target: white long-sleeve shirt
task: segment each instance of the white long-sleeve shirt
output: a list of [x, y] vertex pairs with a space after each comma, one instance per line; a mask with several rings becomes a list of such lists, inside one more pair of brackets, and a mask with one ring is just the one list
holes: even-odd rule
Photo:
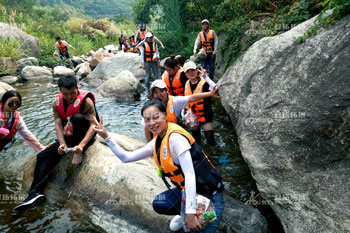
[[[178, 133], [172, 133], [169, 138], [169, 146], [170, 154], [173, 160], [176, 165], [180, 165], [185, 177], [185, 181], [186, 205], [186, 214], [196, 214], [196, 179], [192, 159], [191, 155], [189, 151], [191, 147], [187, 139], [182, 135]], [[113, 141], [110, 136], [104, 140], [116, 156], [124, 163], [140, 160], [153, 155], [155, 140], [154, 138], [147, 144], [143, 147], [137, 150], [133, 151], [126, 151]]]
[[[20, 124], [18, 129], [17, 132], [26, 142], [27, 144], [33, 148], [36, 152], [40, 152], [41, 151], [45, 148], [38, 140], [29, 130], [26, 125], [21, 115], [20, 117]], [[9, 126], [10, 125], [12, 124], [13, 118], [10, 118], [8, 122]], [[14, 125], [13, 127], [15, 127]]]

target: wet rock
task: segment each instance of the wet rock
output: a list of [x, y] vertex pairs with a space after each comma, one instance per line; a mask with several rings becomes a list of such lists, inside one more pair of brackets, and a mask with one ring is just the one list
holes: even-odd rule
[[55, 79], [59, 79], [60, 77], [67, 76], [75, 76], [75, 74], [73, 70], [65, 67], [63, 66], [57, 66], [54, 68], [53, 75]]
[[14, 76], [2, 76], [4, 77], [0, 77], [0, 81], [6, 83], [10, 85], [12, 85], [16, 83], [20, 80], [18, 77]]
[[222, 217], [221, 224], [222, 232], [226, 232], [253, 233], [267, 233], [267, 222], [265, 218], [261, 214], [258, 210], [247, 204], [245, 204], [226, 195], [225, 196], [225, 209]]
[[119, 99], [133, 99], [136, 97], [140, 96], [141, 91], [144, 89], [140, 82], [138, 81], [130, 71], [124, 70], [126, 71], [123, 71], [114, 78], [109, 79], [96, 89], [96, 91], [104, 97], [115, 97]]
[[[171, 217], [159, 215], [154, 212], [151, 203], [156, 195], [166, 190], [166, 188], [162, 181], [157, 175], [156, 167], [152, 158], [146, 159], [133, 163], [123, 164], [104, 143], [102, 139], [98, 137], [95, 143], [89, 147], [84, 156], [82, 165], [77, 166], [71, 164], [72, 154], [65, 155], [47, 187], [45, 191], [46, 196], [51, 199], [66, 200], [70, 198], [75, 199], [82, 198], [102, 210], [106, 210], [110, 214], [125, 221], [138, 226], [150, 232], [155, 229], [159, 232], [167, 232], [169, 222]], [[113, 139], [121, 146], [127, 150], [134, 150], [143, 146], [144, 142], [123, 135], [113, 134]], [[25, 166], [27, 167], [24, 174], [25, 190], [28, 190], [32, 181], [33, 173], [36, 159], [35, 156]], [[88, 206], [86, 202], [80, 206]]]
[[38, 66], [39, 64], [37, 58], [33, 57], [29, 57], [27, 58], [23, 58], [17, 61], [18, 67], [17, 73], [21, 73], [22, 69], [27, 66]]
[[120, 72], [124, 70], [128, 70], [133, 73], [135, 77], [138, 77], [141, 73], [145, 74], [141, 66], [141, 62], [140, 55], [133, 53], [119, 53], [113, 57], [107, 58], [100, 62], [98, 66], [83, 80], [88, 86], [93, 87], [97, 87], [101, 85], [110, 78], [116, 77]]
[[36, 66], [27, 66], [23, 68], [21, 72], [21, 76], [23, 79], [28, 81], [42, 79], [40, 80], [46, 79], [51, 81], [52, 79], [52, 73], [48, 70], [42, 67]]
[[8, 84], [4, 82], [1, 82], [0, 80], [0, 96], [2, 96], [6, 91], [11, 90], [15, 90], [15, 88], [14, 88]]
[[314, 23], [314, 18], [303, 23], [280, 35], [264, 38], [252, 45], [249, 49], [225, 74], [218, 84], [223, 105], [230, 116], [235, 127], [242, 154], [249, 167], [263, 198], [268, 201], [283, 225], [285, 232], [346, 232], [350, 229], [349, 194], [350, 181], [349, 177], [350, 165], [349, 149], [350, 141], [349, 131], [350, 109], [349, 73], [350, 47], [350, 16], [347, 16], [333, 24], [319, 30], [316, 36], [309, 37], [302, 45], [297, 43], [298, 37], [303, 35]]

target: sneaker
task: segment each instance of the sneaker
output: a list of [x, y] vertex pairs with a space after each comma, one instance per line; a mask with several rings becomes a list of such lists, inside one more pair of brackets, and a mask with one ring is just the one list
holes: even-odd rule
[[31, 194], [20, 204], [13, 209], [16, 211], [24, 211], [31, 208], [39, 205], [43, 203], [46, 199], [44, 195], [42, 194], [35, 193]]
[[184, 225], [182, 217], [180, 215], [176, 215], [171, 221], [169, 227], [171, 231], [178, 231], [183, 228]]

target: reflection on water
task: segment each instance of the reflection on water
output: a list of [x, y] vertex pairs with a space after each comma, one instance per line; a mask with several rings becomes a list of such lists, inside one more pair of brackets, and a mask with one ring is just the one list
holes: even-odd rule
[[[92, 208], [90, 213], [86, 213], [77, 211], [78, 207], [68, 201], [58, 200], [49, 200], [44, 204], [33, 210], [22, 213], [17, 213], [11, 210], [26, 197], [26, 191], [22, 187], [22, 173], [19, 169], [27, 159], [33, 155], [34, 151], [18, 136], [18, 139], [8, 151], [0, 153], [0, 232], [113, 232], [117, 227], [122, 226], [127, 230], [133, 227], [100, 209]], [[204, 146], [205, 151], [209, 154], [213, 163], [223, 176], [228, 193], [238, 199], [243, 200], [248, 197], [253, 185], [249, 171], [240, 154], [234, 130], [219, 101], [217, 99], [214, 104], [215, 122], [215, 137], [222, 150], [214, 149], [208, 146]], [[52, 102], [58, 90], [56, 84], [44, 84], [38, 85], [27, 84], [17, 87], [23, 98], [23, 106], [19, 109], [28, 127], [37, 137], [44, 146], [53, 141], [56, 137], [54, 126], [52, 110]], [[102, 115], [104, 124], [107, 130], [130, 136], [144, 141], [143, 129], [140, 124], [141, 120], [141, 108], [144, 102], [148, 100], [146, 94], [141, 95], [140, 101], [117, 101], [113, 98], [103, 98], [96, 93], [96, 107], [100, 115]], [[141, 232], [139, 228], [135, 231]]]

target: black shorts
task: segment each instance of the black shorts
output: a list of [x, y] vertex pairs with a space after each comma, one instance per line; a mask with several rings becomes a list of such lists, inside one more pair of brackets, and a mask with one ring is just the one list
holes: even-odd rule
[[62, 60], [65, 56], [67, 59], [70, 58], [68, 51], [66, 52], [60, 53], [59, 57], [60, 57]]

